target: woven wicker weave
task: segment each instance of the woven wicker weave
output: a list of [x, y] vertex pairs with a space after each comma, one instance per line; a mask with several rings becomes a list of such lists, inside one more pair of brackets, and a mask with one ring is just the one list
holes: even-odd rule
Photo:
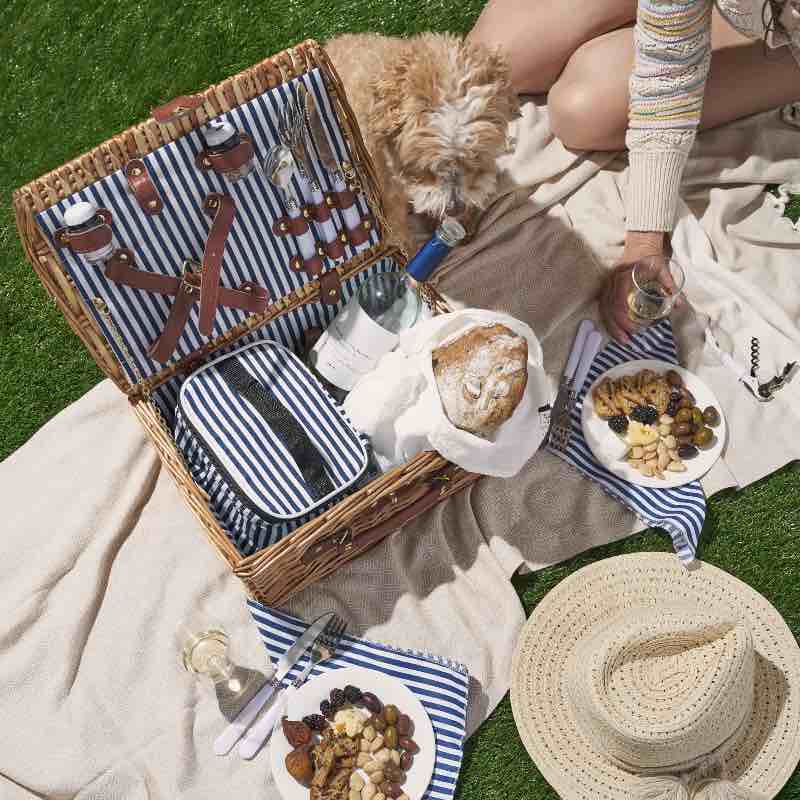
[[[150, 119], [133, 127], [16, 191], [13, 200], [17, 225], [26, 254], [45, 287], [102, 371], [130, 398], [135, 413], [213, 545], [242, 580], [255, 600], [275, 605], [329, 573], [376, 542], [359, 543], [359, 536], [380, 526], [381, 536], [398, 527], [386, 523], [405, 510], [409, 519], [422, 496], [445, 499], [479, 477], [451, 465], [435, 453], [423, 453], [405, 465], [382, 476], [272, 546], [243, 558], [214, 518], [206, 495], [192, 480], [170, 432], [151, 397], [152, 390], [176, 374], [188, 372], [206, 356], [301, 305], [318, 300], [319, 282], [312, 282], [272, 303], [264, 314], [253, 316], [205, 345], [201, 350], [134, 385], [130, 383], [47, 239], [36, 224], [34, 215], [121, 168], [130, 158], [142, 156], [181, 137], [212, 118], [312, 69], [320, 69], [336, 105], [337, 115], [350, 146], [363, 191], [384, 232], [383, 241], [337, 268], [342, 281], [388, 255], [403, 265], [404, 253], [384, 243], [391, 236], [382, 207], [375, 171], [342, 86], [322, 48], [310, 39], [201, 92], [204, 105], [174, 123], [162, 124]], [[308, 548], [333, 539], [340, 545], [315, 558], [302, 560]], [[441, 298], [426, 287], [425, 297], [436, 311], [446, 310]]]

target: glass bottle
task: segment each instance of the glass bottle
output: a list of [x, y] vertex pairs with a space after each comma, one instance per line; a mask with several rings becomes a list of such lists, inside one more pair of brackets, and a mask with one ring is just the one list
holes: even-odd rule
[[[80, 201], [66, 209], [63, 216], [64, 223], [69, 233], [75, 235], [106, 224], [104, 219], [99, 215], [97, 207], [94, 203], [86, 201]], [[111, 256], [115, 248], [112, 240], [96, 250], [80, 253], [89, 263], [101, 263]]]
[[374, 274], [363, 282], [355, 295], [335, 318], [310, 351], [308, 359], [310, 366], [336, 400], [341, 402], [360, 377], [373, 370], [381, 357], [395, 348], [401, 333], [416, 324], [421, 314], [423, 302], [416, 288], [417, 283], [425, 280], [453, 247], [465, 234], [463, 227], [455, 219], [446, 219], [403, 271]]
[[[206, 144], [207, 152], [211, 154], [219, 154], [227, 152], [239, 145], [242, 141], [239, 132], [228, 120], [212, 120], [201, 131]], [[236, 169], [225, 171], [224, 176], [231, 181], [236, 181], [249, 175], [255, 167], [255, 160], [251, 158]]]

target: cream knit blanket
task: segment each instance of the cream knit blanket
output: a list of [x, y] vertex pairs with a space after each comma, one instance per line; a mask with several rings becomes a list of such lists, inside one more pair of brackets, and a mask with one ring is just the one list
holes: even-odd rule
[[[212, 756], [211, 743], [224, 724], [211, 691], [182, 672], [173, 636], [176, 622], [201, 599], [225, 623], [234, 643], [237, 662], [263, 669], [264, 653], [245, 609], [242, 587], [211, 549], [115, 387], [105, 381], [55, 418], [0, 467], [0, 497], [5, 514], [0, 551], [0, 798], [14, 800], [37, 797], [126, 800], [277, 796], [264, 754], [250, 763]], [[508, 689], [511, 653], [525, 616], [508, 578], [523, 563], [534, 570], [631, 532], [638, 526], [632, 516], [560, 461], [540, 451], [515, 480], [488, 479], [408, 527], [289, 604], [300, 615], [331, 607], [348, 616], [352, 630], [402, 646], [431, 650], [467, 663], [473, 677], [469, 727], [473, 731]], [[550, 139], [544, 111], [529, 104], [519, 130], [519, 149], [509, 165], [520, 183], [535, 187], [506, 195], [492, 209], [478, 238], [438, 273], [442, 288], [462, 301], [505, 310], [531, 323], [543, 345], [547, 370], [559, 372], [579, 318], [595, 314], [592, 297], [622, 242], [625, 168], [604, 158], [575, 157]], [[690, 295], [732, 329], [737, 356], [744, 357], [751, 333], [759, 335], [765, 371], [800, 352], [798, 247], [748, 244], [728, 232], [759, 209], [762, 183], [800, 178], [796, 132], [770, 114], [701, 137], [687, 174], [697, 220], [687, 219], [676, 235], [676, 245], [693, 264]], [[800, 380], [784, 390], [772, 407], [756, 406], [725, 372], [700, 363], [696, 345], [688, 357], [723, 401], [732, 432], [725, 461], [706, 481], [707, 491], [756, 479], [800, 455], [797, 435]]]

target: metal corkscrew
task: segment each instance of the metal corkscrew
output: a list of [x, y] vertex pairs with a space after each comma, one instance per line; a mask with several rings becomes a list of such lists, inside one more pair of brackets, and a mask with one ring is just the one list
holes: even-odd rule
[[750, 379], [742, 379], [743, 383], [760, 402], [767, 402], [773, 399], [774, 393], [785, 385], [790, 374], [797, 365], [796, 361], [787, 363], [781, 372], [766, 382], [759, 382], [758, 377], [760, 347], [758, 338], [752, 336], [750, 348], [750, 358], [751, 364]]

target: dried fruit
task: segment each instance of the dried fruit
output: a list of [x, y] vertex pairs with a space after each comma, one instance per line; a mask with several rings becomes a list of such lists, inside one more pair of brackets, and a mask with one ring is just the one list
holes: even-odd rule
[[334, 709], [338, 709], [345, 705], [347, 701], [343, 689], [335, 688], [330, 691], [330, 701], [331, 705]]
[[702, 413], [704, 424], [714, 427], [720, 422], [720, 415], [716, 408], [712, 406], [708, 406]]
[[326, 719], [331, 720], [334, 718], [336, 711], [328, 700], [323, 700], [320, 704], [320, 712]]
[[694, 445], [690, 444], [683, 444], [678, 447], [677, 454], [682, 459], [689, 459], [693, 458], [698, 454], [698, 450]]
[[409, 716], [400, 713], [396, 725], [397, 731], [400, 736], [411, 736], [413, 733], [413, 723]]
[[282, 720], [282, 728], [285, 736], [292, 748], [298, 748], [311, 742], [312, 734], [311, 727], [306, 722], [292, 721], [285, 717]]
[[381, 702], [374, 693], [366, 692], [362, 694], [360, 703], [374, 714], [380, 714], [383, 707]]
[[659, 415], [657, 410], [652, 406], [636, 405], [630, 413], [630, 418], [645, 425], [651, 425], [657, 422]]
[[407, 751], [402, 754], [400, 766], [404, 771], [408, 772], [413, 764], [414, 756], [409, 752]]
[[286, 755], [285, 762], [286, 769], [293, 778], [300, 783], [306, 786], [310, 784], [314, 773], [314, 770], [310, 753], [311, 745], [307, 744], [295, 749]]
[[319, 714], [315, 714], [313, 715], [309, 715], [303, 718], [303, 722], [312, 730], [320, 732], [324, 731], [328, 724], [328, 722], [325, 717]]
[[612, 431], [619, 434], [624, 434], [628, 428], [628, 418], [624, 415], [616, 415], [608, 418], [608, 424]]
[[665, 377], [670, 386], [677, 387], [682, 387], [682, 380], [680, 375], [676, 371], [672, 370], [668, 370], [665, 375]]
[[355, 704], [359, 703], [362, 698], [362, 693], [360, 689], [356, 687], [351, 685], [346, 685], [343, 691], [348, 702]]
[[398, 743], [401, 748], [406, 751], [411, 753], [413, 756], [419, 752], [419, 748], [417, 744], [410, 738], [406, 737], [401, 737]]
[[381, 785], [381, 789], [387, 797], [396, 800], [403, 794], [402, 787], [396, 782], [385, 782]]

